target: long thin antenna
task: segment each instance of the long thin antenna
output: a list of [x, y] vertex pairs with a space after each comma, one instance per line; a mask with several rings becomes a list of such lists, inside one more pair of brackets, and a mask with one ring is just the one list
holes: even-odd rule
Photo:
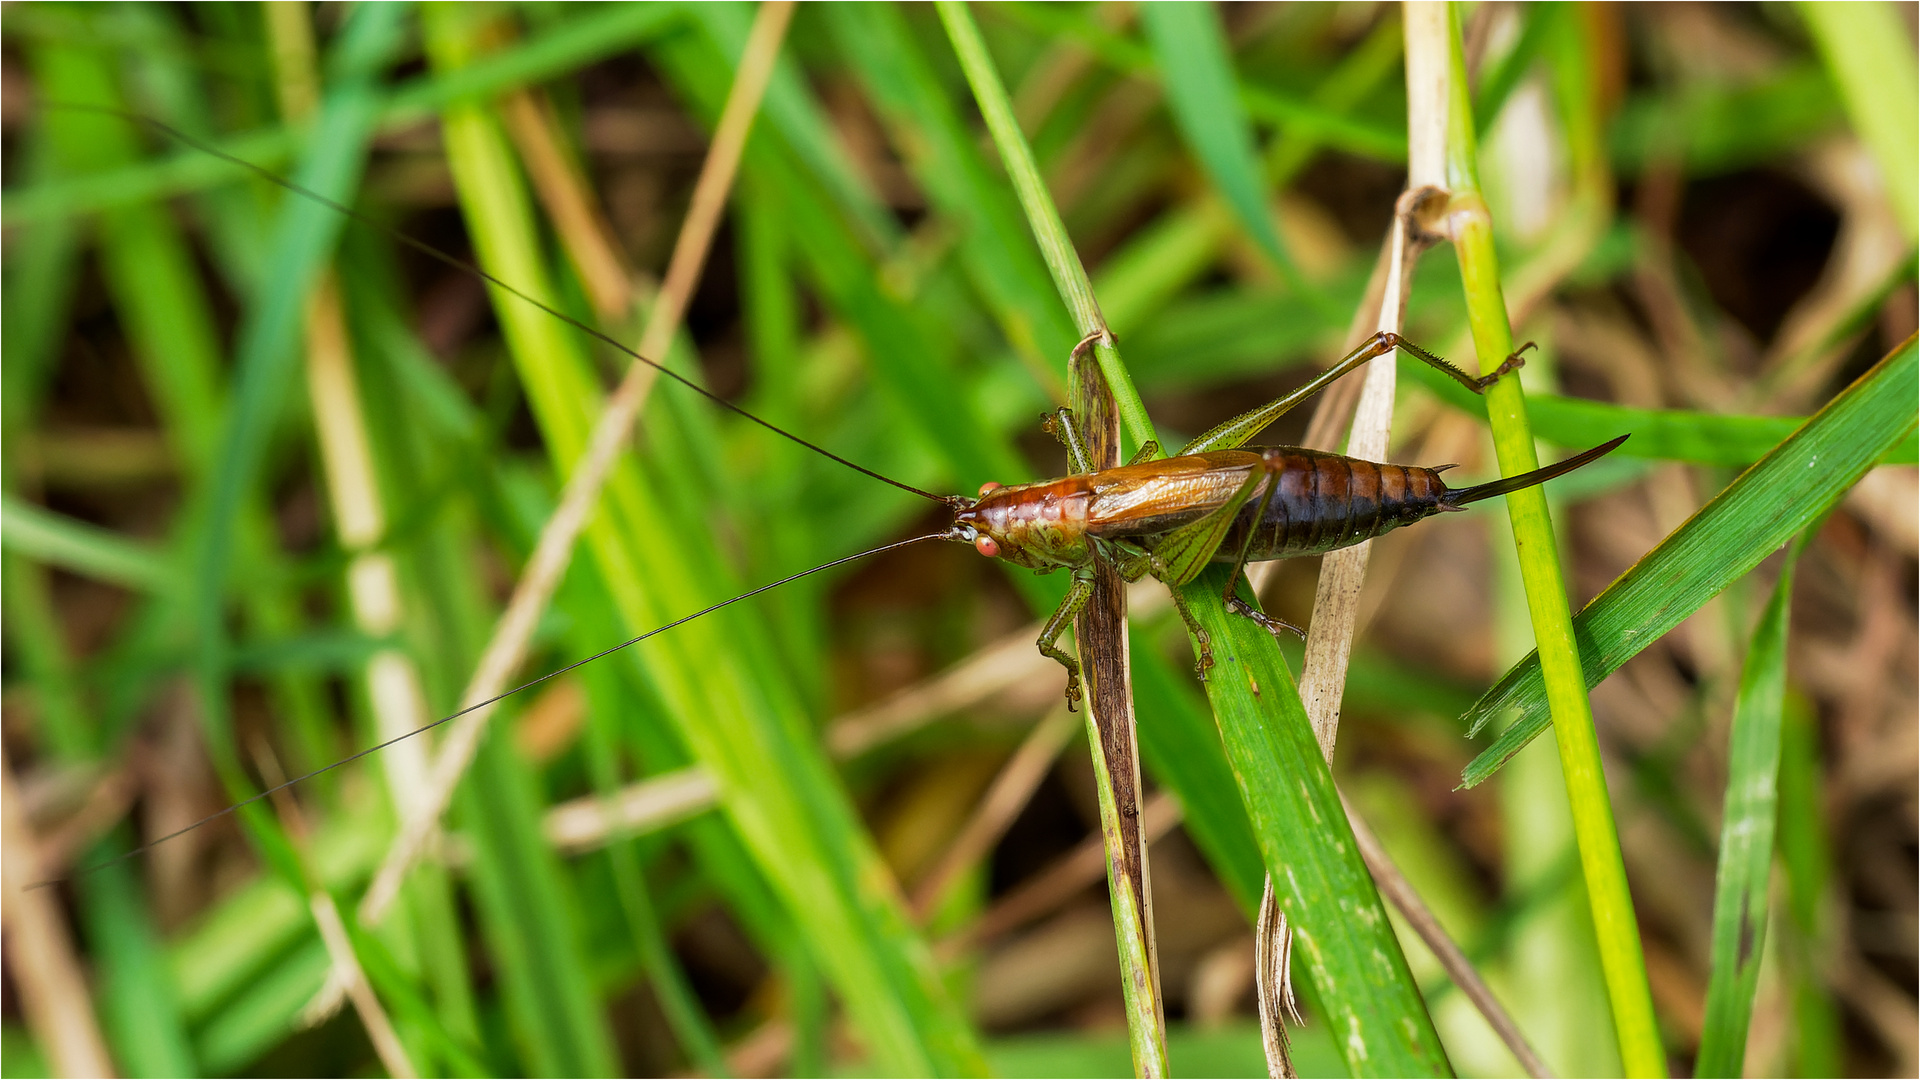
[[471, 704], [432, 722], [285, 781], [112, 858], [78, 869], [70, 874], [35, 882], [27, 888], [36, 889], [74, 880], [125, 862], [158, 846], [232, 814], [287, 789], [439, 727], [469, 713], [482, 709], [657, 635], [754, 596], [808, 576], [864, 558], [930, 540], [963, 538], [958, 527], [902, 540], [826, 562], [750, 590], [653, 629], [530, 680], [483, 701]]
[[863, 466], [777, 426], [640, 353], [606, 333], [530, 295], [475, 264], [444, 251], [245, 159], [241, 158], [159, 120], [138, 113], [96, 105], [44, 101], [43, 107], [104, 114], [148, 126], [175, 140], [248, 171], [277, 186], [328, 207], [359, 224], [375, 230], [416, 251], [457, 270], [465, 272], [541, 310], [703, 396], [714, 403], [790, 441], [864, 475], [935, 502], [953, 506], [958, 497], [933, 494]]

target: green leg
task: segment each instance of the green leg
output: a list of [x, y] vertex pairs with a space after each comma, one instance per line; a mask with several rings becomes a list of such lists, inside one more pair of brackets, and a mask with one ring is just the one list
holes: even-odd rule
[[1168, 585], [1169, 594], [1189, 633], [1196, 643], [1199, 655], [1195, 665], [1196, 674], [1204, 681], [1209, 670], [1214, 664], [1208, 633], [1199, 623], [1182, 594], [1178, 586]]
[[1068, 594], [1046, 623], [1037, 641], [1038, 650], [1062, 665], [1068, 672], [1066, 698], [1069, 711], [1074, 711], [1081, 696], [1081, 669], [1077, 660], [1058, 647], [1057, 640], [1091, 598], [1094, 587], [1091, 568], [1084, 570], [1076, 569]]
[[1299, 389], [1268, 404], [1227, 421], [1202, 435], [1182, 449], [1183, 454], [1235, 448], [1243, 445], [1281, 416], [1362, 364], [1398, 348], [1454, 379], [1476, 393], [1481, 393], [1501, 377], [1521, 365], [1526, 346], [1517, 351], [1492, 373], [1477, 379], [1436, 355], [1394, 333], [1383, 331], [1374, 335], [1315, 379]]

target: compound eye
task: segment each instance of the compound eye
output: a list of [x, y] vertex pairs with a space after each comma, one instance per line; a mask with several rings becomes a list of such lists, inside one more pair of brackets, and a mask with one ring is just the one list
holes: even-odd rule
[[997, 482], [990, 481], [985, 483], [979, 488], [978, 495], [984, 497], [994, 491], [1000, 489], [1003, 485]]
[[998, 556], [1000, 550], [996, 541], [989, 536], [982, 534], [975, 538], [974, 545], [979, 553], [988, 558], [993, 558]]

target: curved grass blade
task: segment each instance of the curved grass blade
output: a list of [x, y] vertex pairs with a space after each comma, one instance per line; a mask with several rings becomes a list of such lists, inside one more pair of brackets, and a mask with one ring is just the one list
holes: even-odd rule
[[[1604, 590], [1573, 621], [1587, 687], [1591, 687], [1678, 624], [1813, 521], [1915, 428], [1920, 366], [1915, 339], [1910, 337], [1751, 468]], [[1464, 786], [1479, 785], [1550, 724], [1537, 652], [1516, 665], [1463, 716], [1472, 734], [1506, 709], [1520, 713], [1494, 743], [1469, 764], [1463, 775]]]
[[1782, 711], [1786, 677], [1786, 649], [1795, 562], [1818, 526], [1805, 532], [1792, 551], [1751, 640], [1735, 703], [1728, 758], [1729, 765], [1716, 878], [1712, 936], [1712, 963], [1706, 1002], [1706, 1020], [1695, 1065], [1696, 1077], [1734, 1077], [1741, 1076], [1769, 915], [1768, 896], [1773, 855], [1779, 768], [1782, 749]]

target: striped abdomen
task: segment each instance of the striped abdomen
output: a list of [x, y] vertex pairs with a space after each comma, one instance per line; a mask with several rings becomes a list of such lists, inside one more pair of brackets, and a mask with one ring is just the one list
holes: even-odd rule
[[1234, 562], [1252, 528], [1253, 536], [1247, 559], [1257, 561], [1323, 553], [1363, 541], [1453, 507], [1444, 497], [1448, 490], [1435, 469], [1379, 463], [1288, 446], [1263, 449], [1263, 461], [1278, 485], [1259, 520], [1261, 496], [1257, 493], [1242, 510], [1214, 556], [1214, 561]]

